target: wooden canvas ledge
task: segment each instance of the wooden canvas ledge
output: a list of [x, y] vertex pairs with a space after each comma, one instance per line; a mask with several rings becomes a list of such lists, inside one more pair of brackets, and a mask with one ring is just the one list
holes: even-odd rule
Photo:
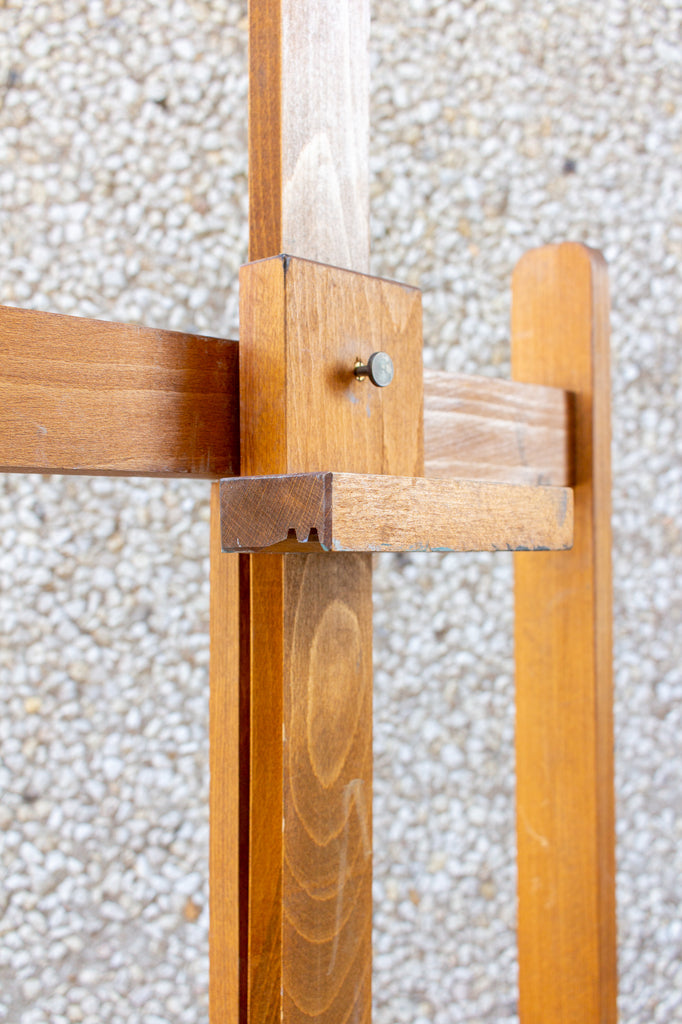
[[428, 480], [424, 478], [330, 472], [228, 479], [221, 482], [221, 526], [223, 551], [336, 551], [373, 552], [406, 551], [422, 552], [568, 549], [573, 541], [573, 492], [568, 488], [517, 485], [475, 480]]

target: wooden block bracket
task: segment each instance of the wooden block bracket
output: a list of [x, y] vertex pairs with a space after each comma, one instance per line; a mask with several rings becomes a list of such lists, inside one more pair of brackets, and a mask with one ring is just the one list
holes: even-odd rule
[[569, 488], [517, 485], [471, 480], [428, 480], [424, 478], [346, 473], [322, 472], [221, 480], [221, 528], [223, 552], [288, 551], [310, 552], [329, 551], [375, 552], [405, 551], [562, 550], [571, 547], [573, 531], [573, 493]]

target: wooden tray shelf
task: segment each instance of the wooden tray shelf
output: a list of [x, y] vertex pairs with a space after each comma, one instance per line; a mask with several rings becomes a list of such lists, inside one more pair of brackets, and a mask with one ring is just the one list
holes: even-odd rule
[[524, 550], [563, 550], [571, 547], [573, 535], [573, 493], [570, 488], [508, 484], [477, 480], [445, 480], [377, 475], [322, 472], [274, 476], [231, 478], [220, 481], [222, 550], [232, 552], [283, 551], [347, 551], [358, 552]]

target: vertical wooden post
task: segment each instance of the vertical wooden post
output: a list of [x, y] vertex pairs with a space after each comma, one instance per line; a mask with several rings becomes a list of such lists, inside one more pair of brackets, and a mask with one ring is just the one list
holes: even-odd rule
[[209, 704], [210, 790], [209, 899], [210, 1023], [241, 1021], [240, 1010], [245, 995], [240, 962], [244, 955], [244, 936], [240, 926], [246, 917], [245, 890], [242, 884], [243, 864], [243, 835], [248, 833], [248, 695], [241, 684], [240, 657], [246, 645], [240, 645], [240, 556], [228, 557], [221, 554], [220, 529], [219, 484], [213, 484], [211, 492], [210, 558], [210, 700]]
[[[211, 897], [211, 1024], [286, 1022], [360, 1022], [370, 1020], [371, 972], [371, 613], [371, 561], [366, 555], [246, 555], [240, 573], [226, 567], [235, 557], [220, 554], [214, 549], [214, 580], [223, 595], [212, 604], [213, 710], [212, 784]], [[369, 0], [249, 0], [250, 61], [249, 138], [250, 260], [259, 260], [282, 252], [360, 271], [368, 270]], [[233, 726], [241, 692], [241, 737], [249, 733], [249, 763], [238, 779], [225, 744], [215, 733], [223, 720]], [[248, 844], [241, 843], [239, 867], [223, 859], [234, 854], [235, 840], [224, 843], [222, 829], [235, 830], [248, 798]], [[243, 465], [258, 473], [258, 454], [242, 448]], [[240, 576], [240, 629], [234, 610], [236, 576]], [[223, 676], [240, 662], [243, 684]], [[239, 982], [232, 967], [238, 950], [241, 958]], [[260, 438], [259, 445], [278, 445], [274, 438]], [[220, 533], [216, 516], [211, 536]]]
[[538, 249], [523, 256], [513, 276], [512, 363], [514, 378], [569, 389], [575, 393], [575, 541], [572, 551], [515, 555], [517, 722], [516, 726], [520, 1013], [523, 1024], [612, 1024], [616, 1019], [616, 962], [611, 643], [611, 583], [609, 313], [607, 271], [601, 255], [579, 244], [566, 244]]

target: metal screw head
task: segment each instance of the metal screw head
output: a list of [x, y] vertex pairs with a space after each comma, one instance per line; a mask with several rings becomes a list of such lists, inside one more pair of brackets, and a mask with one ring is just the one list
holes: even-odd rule
[[370, 356], [366, 365], [359, 362], [354, 366], [354, 374], [358, 380], [363, 381], [368, 377], [373, 384], [378, 387], [385, 387], [390, 384], [394, 376], [394, 367], [390, 356], [384, 352], [375, 352]]

